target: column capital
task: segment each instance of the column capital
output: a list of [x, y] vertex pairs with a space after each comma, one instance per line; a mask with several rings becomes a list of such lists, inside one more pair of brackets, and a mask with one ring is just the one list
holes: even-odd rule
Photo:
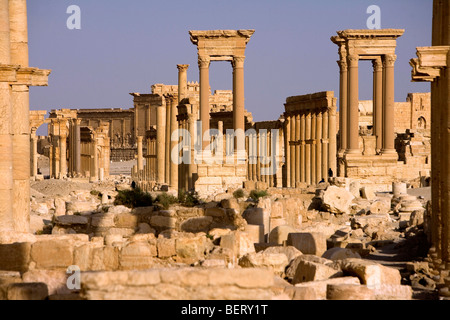
[[372, 63], [374, 72], [381, 72], [383, 67], [383, 63], [382, 63], [381, 59], [375, 59], [371, 61], [373, 62]]
[[34, 127], [29, 128], [31, 129], [31, 136], [32, 138], [36, 138], [36, 135], [37, 129], [38, 128]]
[[199, 68], [209, 68], [211, 60], [210, 56], [200, 56], [199, 54], [198, 59]]
[[233, 68], [242, 68], [244, 67], [245, 57], [246, 56], [233, 56], [232, 64]]
[[188, 64], [179, 64], [178, 63], [177, 68], [180, 72], [184, 71], [187, 71], [190, 65]]
[[359, 62], [359, 55], [355, 54], [350, 54], [352, 55], [348, 55], [347, 58], [349, 66], [350, 67], [357, 67]]
[[385, 55], [384, 62], [384, 67], [394, 67], [397, 57], [397, 55], [393, 54], [389, 54], [391, 55]]
[[343, 72], [347, 71], [348, 70], [348, 66], [347, 61], [343, 60], [338, 60], [337, 62], [340, 68], [340, 71]]

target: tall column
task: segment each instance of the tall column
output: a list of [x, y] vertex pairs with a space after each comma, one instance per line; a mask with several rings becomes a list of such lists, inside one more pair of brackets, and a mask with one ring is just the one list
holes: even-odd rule
[[190, 151], [191, 149], [191, 157], [189, 166], [188, 170], [189, 170], [188, 174], [189, 184], [189, 189], [194, 189], [195, 185], [195, 182], [197, 178], [197, 164], [195, 163], [196, 155], [195, 145], [196, 143], [196, 127], [198, 116], [198, 111], [196, 106], [191, 106], [191, 112], [189, 115], [189, 130], [191, 138]]
[[198, 60], [200, 72], [200, 118], [202, 125], [202, 139], [202, 150], [205, 150], [205, 148], [209, 148], [210, 140], [209, 132], [210, 126], [210, 108], [209, 101], [210, 91], [209, 76], [210, 56], [199, 56], [199, 60]]
[[321, 181], [322, 177], [322, 129], [323, 119], [322, 112], [319, 110], [316, 116], [316, 182], [318, 183]]
[[151, 124], [151, 106], [149, 105], [145, 105], [145, 114], [146, 118], [145, 123], [145, 129], [146, 131], [150, 130]]
[[347, 138], [348, 136], [348, 127], [347, 123], [348, 117], [348, 66], [347, 61], [343, 60], [337, 62], [340, 68], [340, 91], [339, 114], [339, 120], [340, 142], [340, 148], [339, 153], [343, 154], [348, 146]]
[[333, 172], [333, 176], [337, 176], [337, 141], [336, 118], [336, 107], [331, 107], [329, 113], [329, 150], [328, 148], [329, 157], [328, 155], [329, 161], [329, 167], [332, 171]]
[[381, 59], [377, 59], [373, 60], [373, 66], [374, 76], [373, 83], [374, 87], [373, 98], [373, 111], [374, 135], [376, 138], [376, 149], [377, 153], [381, 151], [382, 147], [383, 121], [382, 107], [383, 105], [383, 68]]
[[291, 160], [290, 156], [291, 156], [290, 150], [291, 130], [291, 118], [286, 115], [285, 116], [285, 124], [286, 122], [285, 129], [286, 132], [285, 137], [285, 151], [286, 161], [285, 159], [286, 165], [286, 187], [288, 188], [292, 187], [291, 176]]
[[92, 140], [93, 140], [91, 144], [91, 151], [92, 167], [90, 181], [94, 182], [97, 181], [98, 181], [99, 169], [98, 152], [97, 143], [97, 139], [95, 134]]
[[157, 150], [156, 154], [157, 160], [157, 172], [156, 170], [157, 175], [156, 179], [157, 183], [162, 184], [165, 182], [165, 168], [166, 156], [165, 149], [166, 127], [166, 112], [163, 105], [159, 105], [157, 108], [157, 137], [156, 146]]
[[[170, 144], [170, 183], [170, 187], [175, 190], [178, 190], [178, 163], [174, 162], [179, 160], [175, 159], [172, 159], [172, 154], [175, 152], [174, 149], [178, 148], [179, 137], [178, 137], [177, 106], [176, 99], [172, 96], [170, 99], [171, 114], [170, 123], [170, 129], [171, 133], [169, 138], [171, 143]], [[179, 151], [178, 154], [179, 156]]]
[[81, 134], [80, 129], [81, 123], [81, 119], [75, 119], [74, 124], [75, 124], [74, 129], [74, 170], [76, 174], [76, 175], [80, 176], [82, 174], [81, 171]]
[[312, 184], [316, 184], [318, 181], [315, 179], [317, 178], [316, 173], [317, 165], [316, 148], [317, 120], [316, 113], [312, 111], [311, 126], [311, 180]]
[[180, 104], [181, 100], [182, 100], [187, 97], [187, 71], [190, 65], [186, 64], [179, 64], [178, 66], [177, 64], [178, 72], [178, 104]]
[[348, 55], [349, 72], [348, 91], [349, 92], [348, 99], [348, 145], [346, 153], [351, 154], [360, 154], [361, 152], [359, 148], [359, 79], [359, 69], [358, 71], [359, 55]]
[[32, 163], [31, 172], [31, 177], [36, 178], [36, 177], [38, 173], [38, 159], [37, 144], [38, 140], [36, 134], [36, 128], [31, 128], [31, 165]]
[[295, 186], [298, 187], [298, 183], [300, 182], [300, 154], [300, 116], [298, 113], [295, 117], [296, 126], [295, 127]]
[[329, 121], [329, 110], [327, 109], [323, 112], [322, 133], [322, 142], [320, 143], [322, 150], [322, 177], [326, 183], [328, 179], [328, 175], [329, 163], [328, 157], [329, 151], [328, 153], [329, 139], [329, 127], [328, 129]]
[[305, 137], [306, 139], [305, 154], [305, 163], [306, 183], [311, 186], [311, 140], [311, 131], [312, 127], [311, 122], [311, 113], [309, 110], [306, 116], [306, 124], [305, 129], [306, 133]]
[[138, 152], [137, 159], [137, 164], [138, 174], [142, 169], [143, 171], [143, 138], [142, 136], [138, 136], [137, 139], [137, 154]]
[[305, 152], [306, 142], [305, 144], [306, 136], [306, 117], [304, 113], [302, 113], [301, 117], [300, 128], [301, 126], [300, 137], [301, 141], [299, 142], [301, 143], [300, 148], [300, 170], [301, 168], [300, 175], [300, 179], [302, 183], [306, 183], [306, 163]]
[[171, 154], [171, 143], [170, 139], [171, 135], [171, 107], [170, 98], [169, 96], [165, 96], [166, 118], [166, 125], [165, 146], [165, 183], [169, 185], [170, 183], [170, 162], [171, 157], [170, 152]]
[[[135, 103], [134, 108], [134, 140], [137, 141], [137, 138], [139, 134], [139, 129], [138, 131], [139, 123], [139, 108], [138, 104]], [[125, 132], [122, 133], [125, 135]]]
[[394, 76], [394, 67], [397, 56], [395, 55], [386, 55], [384, 59], [385, 76], [384, 99], [384, 108], [383, 112], [384, 116], [383, 138], [382, 153], [385, 154], [392, 154], [396, 153], [395, 146], [394, 118], [395, 96], [394, 83], [395, 85]]
[[291, 134], [290, 155], [291, 161], [290, 159], [291, 166], [290, 171], [291, 169], [290, 175], [291, 173], [291, 187], [294, 188], [296, 187], [295, 164], [296, 155], [295, 148], [295, 140], [296, 134], [295, 136], [296, 130], [296, 120], [294, 115], [290, 117], [291, 127]]
[[10, 43], [11, 57], [11, 64], [17, 65], [21, 65], [23, 67], [28, 67], [29, 63], [28, 44], [28, 35], [27, 12], [26, 0], [9, 0], [9, 9], [10, 31], [11, 29], [10, 37], [11, 45]]
[[233, 59], [233, 71], [234, 82], [235, 86], [233, 94], [233, 128], [236, 134], [235, 142], [235, 150], [237, 151], [240, 158], [239, 159], [245, 155], [245, 117], [244, 112], [245, 108], [244, 83], [244, 66], [245, 56], [235, 56]]
[[[67, 176], [67, 132], [66, 121], [61, 121], [60, 124], [60, 174], [60, 178], [63, 178]], [[61, 128], [62, 126], [63, 130]]]

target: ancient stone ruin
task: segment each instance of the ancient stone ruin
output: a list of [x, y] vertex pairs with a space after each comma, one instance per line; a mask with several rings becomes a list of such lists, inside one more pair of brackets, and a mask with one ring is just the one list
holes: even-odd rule
[[[397, 42], [404, 29], [342, 30], [330, 39], [339, 49], [340, 89], [339, 102], [333, 91], [310, 93], [300, 92], [280, 103], [280, 117], [271, 121], [254, 122], [252, 114], [245, 109], [244, 70], [245, 52], [255, 29], [189, 31], [190, 40], [198, 49], [199, 82], [188, 81], [189, 64], [177, 64], [178, 85], [152, 84], [150, 93], [130, 93], [134, 108], [29, 111], [28, 86], [46, 86], [50, 71], [28, 67], [26, 0], [0, 0], [0, 104], [3, 124], [0, 128], [0, 300], [107, 300], [124, 299], [183, 300], [401, 300], [448, 299], [450, 284], [448, 129], [448, 70], [450, 46], [448, 1], [434, 0], [433, 47], [417, 47], [417, 58], [411, 60], [413, 81], [431, 81], [431, 93], [409, 93], [405, 103], [394, 101], [394, 70]], [[209, 70], [211, 61], [231, 61], [234, 89], [210, 91]], [[365, 60], [372, 62], [374, 91], [372, 101], [359, 101], [358, 65]], [[36, 129], [46, 123], [49, 135], [37, 137]]]

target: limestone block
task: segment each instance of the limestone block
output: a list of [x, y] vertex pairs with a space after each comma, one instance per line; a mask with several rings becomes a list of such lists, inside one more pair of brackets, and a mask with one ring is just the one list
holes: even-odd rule
[[360, 186], [360, 182], [358, 180], [354, 180], [350, 182], [349, 189], [350, 193], [355, 197], [353, 198], [359, 198], [360, 196], [360, 191], [361, 187]]
[[247, 224], [245, 227], [244, 231], [249, 234], [250, 237], [254, 243], [261, 243], [265, 242], [264, 235], [264, 231], [263, 226], [257, 225], [253, 225]]
[[174, 229], [176, 226], [177, 219], [172, 217], [157, 216], [153, 216], [150, 220], [150, 224], [152, 227], [156, 227], [169, 228]]
[[[138, 223], [138, 216], [135, 215], [127, 212], [123, 213], [117, 213], [114, 218], [114, 222], [116, 227], [119, 228], [123, 228], [134, 229], [137, 227]], [[107, 212], [111, 213], [110, 210]]]
[[271, 212], [271, 218], [283, 218], [285, 217], [284, 212], [284, 208], [283, 203], [279, 201], [276, 201], [272, 203]]
[[171, 239], [159, 238], [157, 240], [157, 246], [158, 258], [168, 258], [176, 255], [176, 252], [175, 239]]
[[383, 284], [400, 285], [401, 283], [401, 277], [400, 272], [396, 269], [391, 268], [383, 266], [374, 262], [367, 260], [350, 258], [350, 259], [341, 260], [340, 264], [343, 271], [347, 274], [351, 274], [357, 276], [361, 280], [361, 284], [365, 284], [370, 288], [376, 288]]
[[372, 201], [376, 198], [376, 196], [373, 188], [369, 186], [365, 186], [361, 188], [362, 197], [365, 199]]
[[31, 270], [26, 272], [23, 276], [23, 282], [28, 283], [43, 283], [47, 285], [48, 291], [48, 295], [53, 295], [60, 294], [60, 295], [73, 293], [67, 286], [67, 280], [70, 274], [67, 274], [65, 270]]
[[113, 271], [119, 269], [119, 248], [110, 246], [104, 246], [106, 247], [92, 248], [90, 258], [90, 266], [89, 270], [96, 271]]
[[229, 198], [227, 199], [223, 199], [220, 203], [221, 207], [225, 209], [234, 209], [239, 212], [240, 212], [240, 206], [238, 200], [234, 198]]
[[385, 225], [390, 222], [390, 218], [389, 214], [381, 214], [377, 215], [371, 214], [372, 215], [364, 216], [356, 216], [351, 219], [351, 225], [352, 229], [362, 228], [367, 227], [374, 227], [376, 228], [381, 227]]
[[97, 209], [97, 204], [93, 202], [89, 201], [72, 201], [70, 202], [66, 202], [66, 211], [68, 212], [72, 212], [73, 214], [78, 213], [85, 215], [94, 213]]
[[15, 283], [8, 286], [7, 297], [8, 300], [45, 300], [49, 294], [47, 286], [45, 283]]
[[335, 261], [336, 260], [343, 260], [349, 258], [354, 258], [361, 259], [361, 257], [358, 253], [346, 248], [340, 248], [336, 247], [338, 248], [333, 248], [326, 251], [322, 256], [322, 258], [323, 258]]
[[247, 233], [238, 231], [234, 231], [229, 234], [221, 236], [220, 247], [230, 249], [238, 259], [246, 254], [255, 252], [254, 244], [252, 240]]
[[213, 237], [213, 241], [214, 240], [218, 239], [224, 235], [231, 234], [229, 233], [234, 232], [230, 229], [215, 228], [211, 230], [209, 230], [208, 234]]
[[325, 300], [327, 297], [327, 286], [330, 284], [341, 284], [360, 285], [359, 279], [356, 277], [342, 277], [340, 278], [334, 278], [320, 281], [316, 281], [301, 283], [295, 285], [296, 288], [309, 288], [314, 290], [316, 298], [319, 300]]
[[24, 272], [28, 270], [30, 259], [31, 243], [23, 242], [25, 243], [0, 244], [0, 270], [7, 271], [17, 271]]
[[122, 228], [108, 228], [106, 232], [105, 236], [110, 235], [120, 235], [123, 237], [129, 237], [133, 235], [135, 231], [134, 229]]
[[55, 198], [55, 216], [59, 216], [66, 215], [66, 202], [64, 199], [60, 198]]
[[282, 275], [285, 269], [289, 262], [285, 254], [277, 253], [273, 253], [259, 252], [257, 253], [250, 253], [245, 255], [239, 259], [239, 266], [246, 268], [268, 268], [274, 271], [275, 274]]
[[226, 217], [226, 210], [225, 208], [221, 208], [215, 207], [217, 208], [206, 208], [205, 213], [206, 216], [211, 217], [219, 217], [221, 218]]
[[57, 216], [55, 219], [55, 224], [59, 226], [63, 226], [80, 225], [86, 225], [89, 223], [89, 219], [87, 217], [83, 216], [68, 215], [64, 215], [62, 216]]
[[287, 244], [295, 247], [304, 254], [309, 254], [316, 255], [320, 257], [327, 249], [327, 245], [326, 241], [327, 237], [322, 233], [314, 232], [302, 233], [290, 233], [288, 236]]
[[156, 255], [156, 248], [152, 249], [151, 245], [147, 242], [131, 242], [121, 249], [119, 260], [120, 270], [142, 270], [151, 268], [154, 263], [153, 257], [157, 256]]
[[105, 245], [109, 246], [113, 246], [115, 242], [116, 243], [120, 243], [125, 241], [125, 240], [121, 234], [109, 234], [111, 235], [107, 235], [104, 237], [104, 241]]
[[7, 300], [7, 294], [8, 286], [13, 283], [21, 283], [22, 281], [20, 272], [6, 271], [0, 271], [0, 301], [5, 300]]
[[330, 300], [374, 300], [375, 298], [374, 292], [367, 287], [363, 285], [341, 284], [327, 284], [327, 299]]
[[316, 292], [313, 288], [307, 287], [301, 287], [291, 286], [285, 288], [284, 293], [288, 295], [288, 297], [292, 300], [308, 301], [315, 300], [319, 300], [317, 296], [316, 297]]
[[244, 212], [242, 216], [246, 220], [248, 224], [256, 225], [260, 225], [264, 227], [264, 234], [268, 234], [269, 232], [270, 216], [270, 212], [261, 208], [249, 208], [244, 211]]
[[137, 227], [136, 235], [137, 234], [154, 234], [156, 233], [155, 229], [151, 228], [149, 224], [145, 223], [139, 223]]
[[382, 284], [377, 287], [370, 290], [372, 290], [376, 300], [412, 300], [413, 291], [411, 286], [404, 285]]
[[111, 214], [123, 214], [130, 213], [131, 211], [131, 209], [126, 207], [122, 205], [118, 205], [120, 206], [113, 206], [108, 209], [108, 213]]
[[287, 258], [289, 262], [289, 263], [297, 257], [302, 255], [302, 253], [294, 247], [292, 246], [272, 246], [262, 251], [265, 253], [271, 253], [284, 254]]
[[299, 265], [298, 263], [297, 269], [293, 278], [292, 283], [294, 284], [311, 281], [316, 281], [325, 280], [331, 278], [340, 277], [344, 275], [341, 270], [334, 268], [324, 264], [306, 260], [300, 260]]
[[371, 213], [372, 214], [378, 215], [383, 214], [388, 214], [391, 208], [390, 205], [390, 203], [385, 201], [378, 200], [376, 201], [375, 201], [370, 205], [369, 210]]
[[93, 214], [91, 220], [91, 226], [96, 227], [110, 228], [115, 226], [114, 217], [116, 216], [113, 214]]
[[48, 241], [40, 241], [33, 244], [31, 248], [31, 258], [36, 264], [36, 269], [65, 269], [73, 264], [73, 245], [69, 242], [62, 240], [52, 240]]
[[345, 189], [334, 186], [330, 186], [324, 191], [322, 201], [324, 209], [332, 213], [342, 214], [343, 213], [348, 213], [350, 209], [350, 206], [354, 198], [354, 195]]
[[209, 231], [209, 228], [212, 222], [213, 222], [213, 218], [210, 216], [207, 216], [203, 217], [197, 217], [188, 219], [181, 224], [180, 227], [181, 231], [188, 232], [196, 233], [199, 232], [205, 232]]
[[180, 239], [176, 239], [175, 243], [175, 247], [177, 258], [182, 262], [190, 264], [198, 261], [204, 258], [205, 250], [205, 238], [182, 238]]
[[282, 245], [285, 241], [287, 241], [289, 233], [294, 233], [299, 232], [298, 230], [290, 226], [286, 225], [280, 225], [282, 226], [278, 226], [273, 229], [272, 230], [269, 235], [269, 243], [274, 244]]
[[424, 222], [424, 211], [420, 210], [419, 211], [415, 210], [417, 211], [413, 211], [410, 216], [409, 226], [419, 226], [419, 227], [423, 226]]

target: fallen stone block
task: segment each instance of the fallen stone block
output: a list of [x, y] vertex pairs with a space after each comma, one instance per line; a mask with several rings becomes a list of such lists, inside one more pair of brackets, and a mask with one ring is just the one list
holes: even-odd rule
[[349, 258], [354, 258], [361, 259], [361, 257], [358, 253], [346, 248], [333, 248], [328, 250], [322, 255], [322, 259], [323, 258], [331, 260], [343, 260]]
[[84, 216], [70, 215], [62, 215], [64, 216], [59, 216], [55, 218], [55, 224], [61, 226], [81, 225], [86, 225], [90, 222], [88, 218]]
[[299, 256], [303, 255], [302, 254], [299, 250], [292, 246], [272, 246], [268, 248], [263, 250], [263, 252], [267, 254], [268, 253], [273, 254], [271, 253], [284, 254], [287, 258], [289, 262], [289, 263], [293, 260]]
[[46, 283], [15, 283], [9, 285], [7, 291], [7, 300], [45, 300], [48, 296], [48, 289]]
[[66, 270], [30, 270], [23, 274], [23, 283], [43, 283], [47, 285], [48, 291], [48, 295], [53, 295], [60, 294], [60, 295], [73, 293], [67, 286], [67, 280], [70, 274], [66, 273]]
[[190, 232], [194, 233], [201, 232], [206, 232], [210, 229], [209, 228], [213, 221], [213, 218], [210, 216], [207, 216], [203, 217], [197, 217], [188, 219], [185, 221], [180, 225], [180, 229], [185, 232]]
[[305, 260], [301, 260], [298, 265], [296, 272], [293, 278], [292, 283], [294, 284], [311, 281], [317, 281], [344, 276], [341, 270], [332, 267], [325, 264]]
[[31, 248], [31, 258], [36, 264], [36, 269], [65, 269], [69, 266], [73, 264], [73, 245], [69, 242], [62, 240], [50, 240], [48, 241], [40, 241], [33, 244]]
[[131, 242], [122, 248], [119, 258], [119, 264], [121, 270], [142, 270], [151, 268], [154, 263], [153, 257], [157, 256], [156, 250], [156, 246], [154, 249], [148, 242]]
[[286, 225], [280, 225], [282, 226], [278, 226], [273, 229], [272, 230], [269, 235], [269, 243], [282, 245], [284, 242], [288, 240], [288, 237], [289, 233], [295, 233], [299, 232], [298, 230], [290, 226]]
[[327, 300], [374, 300], [375, 296], [372, 290], [370, 290], [367, 286], [363, 285], [343, 284], [327, 284]]
[[159, 238], [157, 240], [157, 246], [158, 258], [169, 258], [176, 255], [176, 252], [175, 239], [171, 239]]
[[326, 300], [327, 296], [327, 286], [330, 284], [343, 284], [356, 285], [360, 285], [360, 280], [356, 277], [342, 277], [340, 278], [336, 278], [319, 281], [315, 281], [296, 284], [295, 287], [298, 288], [309, 288], [314, 290], [315, 294], [317, 300]]
[[355, 197], [352, 193], [343, 188], [335, 187], [337, 186], [330, 186], [324, 192], [322, 196], [322, 207], [325, 209], [323, 210], [338, 214], [347, 213], [350, 211], [350, 207], [352, 202]]
[[24, 272], [28, 270], [29, 266], [30, 259], [31, 243], [23, 242], [25, 243], [0, 244], [0, 270], [7, 271], [15, 271]]
[[[115, 214], [114, 220], [115, 226], [115, 227], [119, 228], [123, 228], [134, 229], [137, 227], [138, 223], [138, 216], [135, 215], [127, 212], [123, 212], [125, 213], [121, 213]], [[115, 210], [109, 210], [109, 213], [117, 213], [113, 211]]]
[[411, 286], [402, 285], [388, 284], [382, 284], [379, 286], [370, 290], [372, 290], [376, 300], [412, 300], [413, 291]]
[[245, 255], [239, 259], [239, 266], [246, 268], [268, 268], [272, 270], [277, 274], [280, 275], [284, 274], [285, 268], [289, 262], [286, 255], [278, 253], [270, 253], [261, 252], [257, 253], [250, 253]]
[[255, 249], [253, 241], [247, 233], [239, 231], [234, 231], [230, 233], [221, 237], [220, 243], [220, 247], [230, 249], [233, 253], [235, 257], [240, 258], [246, 254], [255, 252]]
[[176, 239], [175, 242], [176, 257], [177, 261], [189, 264], [196, 262], [203, 259], [205, 255], [205, 242], [206, 238], [182, 238], [180, 239]]
[[327, 237], [323, 233], [311, 232], [305, 233], [290, 233], [288, 236], [287, 245], [293, 246], [304, 254], [309, 254], [316, 255], [320, 257], [327, 249]]

